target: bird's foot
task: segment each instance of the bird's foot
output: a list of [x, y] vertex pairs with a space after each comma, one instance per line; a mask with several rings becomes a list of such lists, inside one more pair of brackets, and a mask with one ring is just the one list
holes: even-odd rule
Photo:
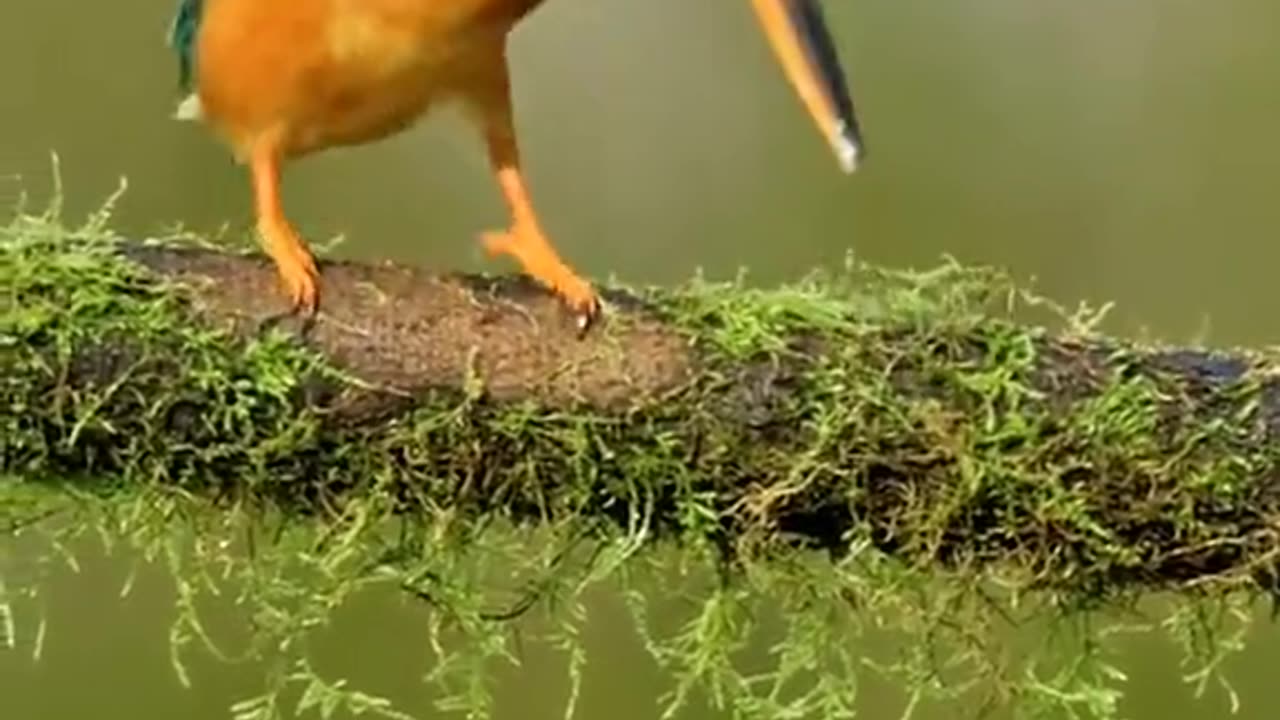
[[318, 308], [319, 296], [318, 286], [319, 274], [313, 257], [304, 248], [296, 252], [289, 252], [284, 256], [276, 259], [278, 274], [290, 306], [290, 312], [309, 319], [314, 316]]
[[277, 329], [282, 329], [304, 340], [309, 336], [315, 322], [319, 299], [318, 286], [318, 273], [314, 259], [305, 249], [300, 253], [287, 253], [274, 258], [277, 274], [289, 306], [283, 311], [266, 315], [258, 322], [258, 332], [263, 333]]
[[590, 284], [579, 276], [559, 258], [550, 244], [538, 230], [516, 228], [508, 231], [495, 231], [482, 234], [481, 241], [486, 253], [492, 258], [502, 255], [510, 255], [520, 263], [524, 272], [555, 293], [574, 315], [579, 335], [583, 335], [599, 317], [601, 310], [599, 298]]

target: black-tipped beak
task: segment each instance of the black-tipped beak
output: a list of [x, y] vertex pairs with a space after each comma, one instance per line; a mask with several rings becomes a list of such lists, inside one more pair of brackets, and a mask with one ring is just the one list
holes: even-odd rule
[[830, 144], [842, 169], [849, 173], [854, 172], [865, 155], [865, 150], [853, 103], [834, 43], [827, 26], [818, 0], [752, 0], [758, 19], [788, 78], [809, 113]]

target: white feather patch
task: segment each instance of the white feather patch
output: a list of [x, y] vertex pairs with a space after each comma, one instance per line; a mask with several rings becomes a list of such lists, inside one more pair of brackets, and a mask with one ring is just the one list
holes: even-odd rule
[[176, 119], [184, 121], [193, 121], [200, 120], [203, 116], [201, 103], [197, 93], [191, 93], [179, 103], [173, 116]]

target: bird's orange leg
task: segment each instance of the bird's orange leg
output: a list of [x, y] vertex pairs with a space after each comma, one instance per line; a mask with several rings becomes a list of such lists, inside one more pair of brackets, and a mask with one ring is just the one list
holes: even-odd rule
[[280, 192], [280, 156], [274, 143], [262, 142], [255, 147], [250, 164], [253, 181], [258, 229], [265, 250], [274, 262], [293, 311], [302, 311], [307, 317], [315, 313], [318, 303], [318, 274], [314, 259], [302, 238], [284, 214]]
[[508, 230], [483, 233], [481, 240], [490, 257], [506, 254], [515, 258], [526, 273], [557, 294], [576, 315], [580, 330], [586, 330], [599, 314], [599, 301], [593, 288], [561, 259], [540, 227], [521, 169], [510, 96], [508, 75], [504, 64], [495, 69], [490, 86], [474, 95], [482, 118], [491, 166], [511, 215], [511, 226]]

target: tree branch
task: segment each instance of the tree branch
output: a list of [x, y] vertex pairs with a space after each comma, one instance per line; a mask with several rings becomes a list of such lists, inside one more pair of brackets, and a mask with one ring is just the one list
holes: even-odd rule
[[999, 304], [1022, 295], [993, 273], [950, 267], [922, 276], [864, 270], [850, 285], [841, 277], [770, 291], [696, 284], [668, 291], [608, 291], [605, 323], [582, 340], [556, 302], [524, 280], [439, 276], [408, 267], [332, 262], [323, 265], [322, 314], [309, 330], [272, 317], [283, 309], [273, 270], [263, 259], [189, 247], [94, 241], [68, 244], [11, 238], [0, 246], [0, 278], [10, 289], [0, 301], [0, 369], [3, 379], [1, 471], [29, 485], [50, 477], [112, 478], [116, 487], [168, 485], [216, 499], [265, 500], [305, 513], [333, 513], [352, 498], [386, 497], [403, 513], [447, 504], [464, 516], [495, 514], [528, 521], [588, 520], [623, 530], [644, 526], [649, 537], [710, 540], [730, 562], [783, 545], [815, 547], [840, 556], [864, 542], [908, 564], [951, 569], [1016, 568], [1036, 587], [1098, 595], [1134, 587], [1247, 586], [1275, 592], [1280, 500], [1275, 464], [1280, 401], [1270, 359], [1259, 354], [1142, 347], [1085, 333], [1051, 332], [1007, 315]]

